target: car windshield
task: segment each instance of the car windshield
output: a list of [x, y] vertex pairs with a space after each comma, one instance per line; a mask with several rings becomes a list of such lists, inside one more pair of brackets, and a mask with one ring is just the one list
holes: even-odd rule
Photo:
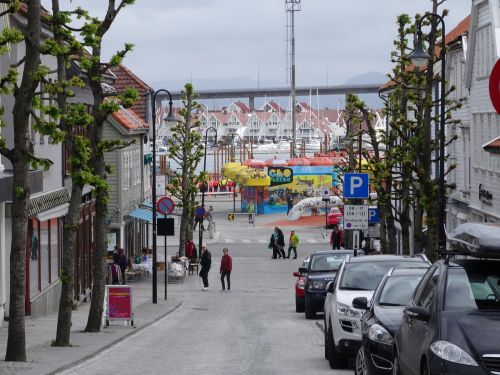
[[365, 261], [367, 262], [351, 263], [346, 264], [340, 284], [339, 288], [346, 290], [364, 290], [371, 291], [375, 290], [377, 286], [385, 274], [391, 268], [404, 264], [406, 268], [414, 266], [416, 267], [427, 266], [429, 264], [423, 262], [395, 261], [379, 261], [373, 262]]
[[382, 306], [404, 306], [407, 304], [411, 297], [415, 288], [424, 274], [416, 275], [401, 275], [388, 277], [379, 297], [378, 304]]
[[500, 269], [490, 268], [474, 268], [466, 267], [464, 268], [456, 268], [450, 269], [448, 274], [445, 298], [445, 309], [452, 310], [500, 310]]
[[323, 254], [319, 255], [315, 255], [312, 259], [311, 268], [311, 272], [320, 272], [335, 271], [339, 269], [341, 265], [347, 254]]

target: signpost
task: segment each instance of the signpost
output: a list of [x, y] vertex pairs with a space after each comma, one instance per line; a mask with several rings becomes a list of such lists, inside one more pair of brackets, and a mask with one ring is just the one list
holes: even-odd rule
[[[355, 250], [361, 248], [361, 236], [362, 232], [359, 230], [364, 230], [368, 229], [369, 215], [369, 207], [366, 205], [359, 204], [361, 205], [344, 205], [344, 228], [347, 230], [352, 230], [353, 248]], [[369, 198], [369, 174], [365, 173], [344, 173], [344, 186], [343, 193], [344, 199], [360, 200]]]
[[164, 175], [158, 175], [156, 176], [156, 180], [155, 187], [156, 185], [156, 190], [155, 192], [157, 197], [165, 195], [166, 187], [166, 176]]
[[157, 205], [157, 211], [164, 215], [168, 215], [172, 213], [174, 211], [175, 205], [175, 204], [171, 198], [167, 197], [163, 197], [158, 200]]
[[379, 209], [375, 207], [369, 207], [369, 217], [368, 219], [370, 224], [373, 223], [378, 223], [380, 220], [379, 213]]
[[368, 205], [344, 205], [344, 225], [345, 229], [355, 230], [359, 230], [368, 229], [368, 216], [369, 218], [368, 209]]
[[365, 199], [369, 197], [369, 174], [365, 173], [344, 173], [344, 189], [343, 194], [345, 199]]
[[[164, 295], [164, 299], [167, 300], [167, 278], [168, 274], [167, 259], [167, 236], [174, 236], [174, 218], [167, 218], [165, 214], [165, 218], [158, 218], [157, 220], [158, 232], [157, 230], [158, 235], [164, 235], [164, 247], [165, 267], [165, 271], [164, 269], [165, 274], [164, 289], [165, 294]], [[173, 211], [174, 206], [172, 206], [170, 211]]]

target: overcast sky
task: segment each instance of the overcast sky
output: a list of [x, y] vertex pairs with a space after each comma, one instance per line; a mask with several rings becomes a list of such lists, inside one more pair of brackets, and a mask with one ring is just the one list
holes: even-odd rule
[[[285, 85], [285, 0], [136, 0], [136, 4], [124, 9], [104, 41], [105, 51], [108, 55], [126, 42], [135, 43], [135, 48], [123, 63], [151, 86], [160, 81], [194, 81], [201, 80], [246, 77], [257, 82], [273, 81]], [[302, 10], [295, 16], [297, 86], [312, 85], [341, 84], [351, 78], [369, 72], [387, 73], [391, 67], [389, 60], [393, 40], [396, 36], [396, 17], [402, 13], [414, 14], [427, 11], [432, 3], [428, 0], [302, 0]], [[448, 32], [470, 13], [471, 0], [448, 0], [444, 6], [451, 11], [446, 19], [446, 27]], [[96, 15], [102, 16], [107, 0], [73, 0], [72, 4], [81, 5]], [[50, 9], [50, 1], [44, 0], [45, 5]]]

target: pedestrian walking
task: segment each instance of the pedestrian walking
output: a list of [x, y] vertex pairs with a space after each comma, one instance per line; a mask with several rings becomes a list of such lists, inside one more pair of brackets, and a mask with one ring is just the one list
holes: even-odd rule
[[340, 249], [343, 244], [343, 234], [338, 225], [339, 224], [335, 224], [330, 239], [330, 244], [332, 245], [332, 249]]
[[195, 230], [197, 225], [199, 226], [199, 230], [204, 230], [203, 220], [204, 220], [206, 213], [204, 206], [197, 206], [195, 210], [195, 223], [193, 229], [194, 230]]
[[294, 254], [293, 260], [297, 258], [297, 247], [300, 241], [298, 236], [292, 228], [290, 235], [289, 240], [288, 254], [287, 258], [290, 258], [291, 251], [293, 250]]
[[275, 238], [276, 249], [278, 256], [278, 258], [281, 258], [286, 259], [284, 248], [285, 244], [284, 237], [284, 235], [280, 228], [276, 227], [275, 226], [276, 240]]
[[209, 290], [208, 275], [209, 272], [211, 267], [211, 254], [208, 250], [205, 244], [203, 244], [201, 248], [202, 252], [201, 258], [200, 262], [201, 268], [199, 275], [202, 279], [204, 285], [202, 290], [206, 291]]
[[230, 285], [230, 277], [232, 269], [232, 258], [228, 253], [228, 248], [224, 248], [223, 251], [223, 255], [221, 261], [220, 270], [222, 289], [222, 291], [226, 291], [225, 284], [225, 278], [227, 281], [227, 291], [230, 291], [231, 286]]
[[283, 235], [281, 231], [278, 227], [275, 227], [273, 232], [270, 238], [269, 246], [267, 247], [273, 251], [272, 259], [277, 259], [282, 257], [282, 251], [283, 251], [283, 258], [284, 256], [284, 250], [281, 250], [280, 249], [280, 243], [283, 242], [283, 247], [284, 245], [284, 237], [281, 241], [280, 238], [280, 234], [281, 232], [281, 237], [283, 237]]

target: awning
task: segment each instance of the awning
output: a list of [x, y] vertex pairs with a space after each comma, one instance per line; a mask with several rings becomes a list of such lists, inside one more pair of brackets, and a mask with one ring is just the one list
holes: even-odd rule
[[136, 220], [148, 223], [152, 223], [152, 211], [150, 210], [145, 209], [141, 208], [137, 208], [132, 211], [126, 215], [128, 217], [134, 220]]

